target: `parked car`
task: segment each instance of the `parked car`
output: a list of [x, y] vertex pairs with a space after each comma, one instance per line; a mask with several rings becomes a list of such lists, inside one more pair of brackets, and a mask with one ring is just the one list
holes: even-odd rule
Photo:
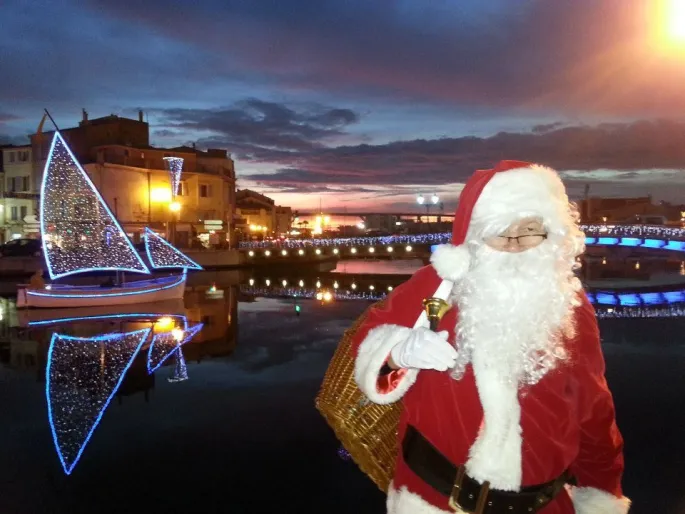
[[15, 256], [42, 256], [42, 245], [40, 239], [27, 239], [23, 238], [21, 239], [14, 239], [7, 242], [0, 246], [0, 256], [14, 257]]

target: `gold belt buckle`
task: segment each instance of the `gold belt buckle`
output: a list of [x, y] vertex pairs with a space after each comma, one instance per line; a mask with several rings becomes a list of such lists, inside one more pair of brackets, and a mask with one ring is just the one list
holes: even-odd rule
[[464, 466], [459, 466], [457, 469], [457, 473], [450, 496], [448, 502], [450, 508], [457, 512], [462, 510], [458, 502], [458, 498], [461, 491], [462, 483], [464, 477], [465, 471]]
[[[465, 473], [465, 469], [464, 466], [458, 466], [457, 473], [448, 502], [449, 507], [456, 512], [464, 512], [459, 503], [458, 504], [458, 499], [461, 492], [462, 484]], [[482, 484], [480, 492], [477, 500], [476, 507], [473, 514], [482, 514], [484, 510], [489, 492], [490, 487], [490, 483], [487, 481]]]

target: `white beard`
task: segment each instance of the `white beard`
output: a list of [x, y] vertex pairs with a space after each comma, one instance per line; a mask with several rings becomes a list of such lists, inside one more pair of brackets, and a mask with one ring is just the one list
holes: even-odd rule
[[459, 308], [459, 320], [457, 324], [457, 362], [452, 372], [452, 378], [460, 380], [468, 364], [472, 364], [484, 416], [479, 435], [470, 450], [466, 470], [469, 476], [481, 482], [489, 481], [493, 489], [519, 491], [522, 477], [522, 439], [520, 423], [521, 412], [518, 396], [521, 386], [536, 383], [567, 356], [563, 346], [564, 336], [573, 337], [572, 308], [578, 303], [576, 297], [581, 284], [573, 274], [574, 260], [554, 257], [559, 247], [544, 243], [538, 247], [519, 253], [500, 252], [481, 244], [474, 252], [472, 268], [454, 290], [455, 300]]
[[519, 253], [497, 251], [483, 244], [476, 248], [473, 255], [473, 267], [455, 288], [455, 300], [459, 308], [459, 320], [457, 326], [457, 363], [451, 374], [454, 378], [460, 379], [469, 363], [480, 354], [486, 367], [496, 373], [500, 379], [511, 385], [535, 384], [561, 360], [567, 358], [562, 339], [575, 335], [571, 312], [577, 303], [577, 293], [581, 286], [573, 271], [574, 261], [555, 257], [556, 247], [544, 243], [535, 248]]

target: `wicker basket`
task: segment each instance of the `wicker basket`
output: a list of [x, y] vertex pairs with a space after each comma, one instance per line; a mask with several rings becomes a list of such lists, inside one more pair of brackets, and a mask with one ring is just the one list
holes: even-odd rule
[[[397, 429], [402, 408], [400, 401], [390, 405], [378, 405], [370, 402], [357, 386], [354, 377], [354, 359], [351, 349], [351, 344], [356, 332], [368, 316], [368, 309], [344, 334], [327, 370], [319, 393], [316, 399], [316, 406], [352, 458], [364, 473], [368, 475], [383, 492], [387, 492], [394, 473], [395, 460], [398, 452], [397, 439]], [[381, 302], [371, 307], [378, 307]]]

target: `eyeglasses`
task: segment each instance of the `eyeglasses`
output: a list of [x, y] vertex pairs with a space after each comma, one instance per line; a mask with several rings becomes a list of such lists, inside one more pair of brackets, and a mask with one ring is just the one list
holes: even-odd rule
[[490, 238], [489, 242], [493, 243], [499, 246], [505, 246], [514, 240], [521, 247], [529, 247], [538, 245], [548, 238], [548, 234], [524, 234], [526, 235], [514, 236], [497, 236]]

